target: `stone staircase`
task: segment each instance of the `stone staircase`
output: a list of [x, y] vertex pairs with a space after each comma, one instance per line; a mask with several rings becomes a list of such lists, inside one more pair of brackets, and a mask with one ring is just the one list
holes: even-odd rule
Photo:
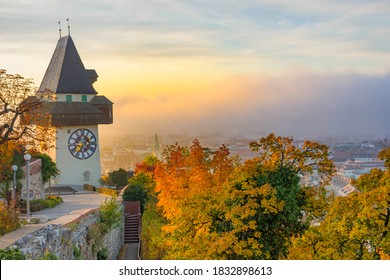
[[138, 243], [139, 241], [139, 231], [140, 221], [140, 217], [137, 213], [132, 215], [126, 215], [125, 220], [125, 232], [124, 243]]

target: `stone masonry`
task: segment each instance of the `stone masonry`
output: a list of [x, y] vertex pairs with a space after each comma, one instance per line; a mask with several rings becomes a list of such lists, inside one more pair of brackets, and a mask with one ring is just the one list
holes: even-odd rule
[[[42, 160], [40, 159], [34, 159], [29, 163], [30, 169], [30, 184], [29, 188], [30, 194], [30, 199], [41, 199], [45, 198], [45, 185], [43, 182], [41, 173], [42, 169]], [[23, 198], [27, 198], [26, 178], [23, 178], [22, 183], [22, 196]], [[23, 166], [22, 169], [24, 172], [25, 175], [26, 173], [26, 166]]]
[[112, 229], [104, 236], [98, 237], [100, 233], [93, 230], [98, 220], [98, 211], [91, 211], [86, 215], [82, 215], [78, 218], [64, 225], [60, 224], [49, 224], [42, 228], [32, 233], [25, 236], [14, 243], [9, 247], [17, 247], [26, 255], [27, 259], [40, 259], [52, 255], [56, 256], [58, 259], [69, 260], [81, 259], [82, 260], [91, 260], [98, 259], [98, 255], [102, 256], [106, 259], [112, 260], [117, 258], [124, 242], [124, 229], [123, 224], [119, 227]]

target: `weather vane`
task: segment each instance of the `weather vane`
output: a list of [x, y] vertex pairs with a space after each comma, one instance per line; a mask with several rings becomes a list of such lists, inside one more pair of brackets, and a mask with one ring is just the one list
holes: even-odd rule
[[68, 36], [70, 36], [70, 27], [69, 18], [67, 18], [68, 30]]
[[61, 39], [61, 23], [59, 19], [58, 23], [59, 27], [59, 33]]

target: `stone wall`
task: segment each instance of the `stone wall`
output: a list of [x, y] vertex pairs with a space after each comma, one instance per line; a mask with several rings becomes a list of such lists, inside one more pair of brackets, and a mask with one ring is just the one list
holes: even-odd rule
[[[29, 162], [30, 169], [30, 178], [29, 176], [30, 183], [29, 187], [30, 195], [30, 199], [41, 199], [45, 198], [45, 186], [43, 182], [41, 173], [42, 171], [42, 160], [40, 159], [35, 159]], [[26, 178], [25, 177], [21, 180], [22, 184], [22, 198], [27, 198]], [[24, 172], [25, 175], [26, 173], [26, 166], [23, 166], [22, 169]]]
[[110, 230], [107, 234], [103, 236], [97, 232], [98, 212], [93, 210], [93, 212], [75, 222], [66, 226], [55, 224], [50, 224], [20, 239], [10, 246], [16, 246], [25, 254], [27, 259], [42, 259], [51, 255], [64, 260], [73, 260], [77, 259], [86, 260], [107, 259], [117, 259], [124, 242], [124, 228], [123, 223], [118, 227]]

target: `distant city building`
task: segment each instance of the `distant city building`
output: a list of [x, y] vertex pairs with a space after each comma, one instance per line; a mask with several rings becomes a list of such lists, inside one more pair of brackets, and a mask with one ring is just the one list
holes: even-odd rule
[[372, 151], [358, 151], [354, 153], [353, 152], [352, 158], [357, 162], [371, 162], [378, 161], [378, 152]]
[[346, 196], [356, 191], [356, 188], [350, 184], [347, 184], [347, 185], [343, 187], [343, 188], [339, 190], [338, 194], [341, 196]]
[[352, 152], [350, 151], [333, 151], [332, 156], [332, 160], [335, 162], [344, 162], [348, 160], [352, 159]]
[[381, 161], [377, 159], [374, 161], [354, 161], [350, 160], [345, 162], [342, 168], [339, 169], [339, 172], [349, 178], [353, 179], [357, 179], [360, 175], [369, 173], [372, 169], [377, 168], [383, 170], [385, 170], [384, 161]]

